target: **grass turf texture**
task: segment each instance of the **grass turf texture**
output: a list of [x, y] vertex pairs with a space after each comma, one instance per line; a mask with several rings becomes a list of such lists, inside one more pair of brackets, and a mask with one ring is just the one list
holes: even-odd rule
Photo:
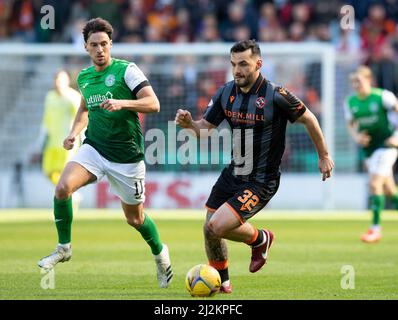
[[[51, 210], [0, 210], [0, 299], [200, 299], [190, 297], [184, 286], [185, 273], [194, 265], [207, 262], [204, 249], [202, 231], [203, 211], [173, 210], [147, 210], [157, 223], [163, 240], [169, 246], [175, 275], [170, 288], [161, 290], [157, 285], [155, 265], [149, 249], [138, 233], [125, 223], [120, 210], [81, 210], [76, 214], [73, 229], [73, 256], [71, 261], [58, 265], [55, 269], [55, 289], [42, 289], [40, 285], [43, 276], [36, 264], [39, 258], [50, 253], [56, 245], [56, 235]], [[228, 242], [230, 258], [230, 274], [234, 292], [230, 295], [217, 294], [212, 300], [249, 299], [398, 299], [397, 255], [398, 231], [398, 213], [383, 213], [383, 240], [376, 244], [364, 244], [359, 241], [360, 234], [366, 230], [370, 218], [368, 213], [332, 212], [290, 213], [265, 210], [251, 221], [256, 227], [268, 227], [275, 233], [276, 239], [271, 249], [268, 264], [256, 274], [249, 273], [250, 250], [248, 246], [240, 243]], [[343, 275], [340, 268], [349, 264], [355, 268], [355, 290], [343, 290], [340, 285]]]

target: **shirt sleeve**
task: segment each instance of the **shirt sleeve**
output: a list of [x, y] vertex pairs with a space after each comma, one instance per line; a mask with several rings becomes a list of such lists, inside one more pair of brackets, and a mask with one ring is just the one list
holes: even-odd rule
[[139, 90], [146, 86], [149, 86], [150, 84], [148, 80], [141, 70], [138, 67], [135, 63], [130, 63], [126, 69], [124, 77], [125, 82], [130, 89], [133, 93], [135, 97]]
[[282, 110], [286, 115], [288, 119], [291, 123], [295, 122], [307, 109], [304, 103], [294, 95], [286, 89], [282, 87], [276, 87], [274, 95], [274, 105]]
[[221, 104], [221, 98], [223, 90], [223, 87], [221, 87], [212, 98], [209, 103], [203, 117], [204, 119], [215, 126], [218, 126], [225, 118], [225, 114]]
[[385, 109], [390, 110], [395, 108], [395, 106], [398, 102], [398, 101], [395, 95], [391, 91], [387, 90], [383, 90], [382, 95], [382, 102]]

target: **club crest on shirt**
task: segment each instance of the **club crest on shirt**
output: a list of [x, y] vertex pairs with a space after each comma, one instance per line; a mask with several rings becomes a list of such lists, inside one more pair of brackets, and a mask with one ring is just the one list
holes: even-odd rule
[[257, 108], [262, 109], [265, 105], [266, 102], [264, 97], [258, 97], [255, 102]]
[[105, 79], [105, 85], [109, 87], [113, 86], [115, 82], [115, 76], [113, 74], [109, 74]]
[[369, 108], [372, 113], [376, 113], [378, 110], [378, 104], [374, 102], [372, 102], [369, 107]]

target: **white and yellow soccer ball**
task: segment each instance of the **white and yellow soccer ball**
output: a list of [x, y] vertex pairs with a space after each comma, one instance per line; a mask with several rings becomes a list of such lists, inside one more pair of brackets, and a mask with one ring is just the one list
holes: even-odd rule
[[186, 288], [190, 294], [194, 297], [207, 297], [215, 295], [220, 289], [221, 283], [221, 279], [218, 271], [214, 268], [208, 265], [203, 264], [199, 264], [191, 268], [188, 272], [186, 276], [185, 282]]

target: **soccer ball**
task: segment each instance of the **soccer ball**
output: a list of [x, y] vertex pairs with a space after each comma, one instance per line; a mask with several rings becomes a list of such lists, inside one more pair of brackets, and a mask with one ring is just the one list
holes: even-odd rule
[[186, 288], [191, 295], [195, 297], [207, 297], [215, 295], [220, 289], [221, 283], [221, 279], [218, 271], [214, 268], [208, 265], [203, 264], [199, 264], [191, 268], [187, 273], [185, 282]]

